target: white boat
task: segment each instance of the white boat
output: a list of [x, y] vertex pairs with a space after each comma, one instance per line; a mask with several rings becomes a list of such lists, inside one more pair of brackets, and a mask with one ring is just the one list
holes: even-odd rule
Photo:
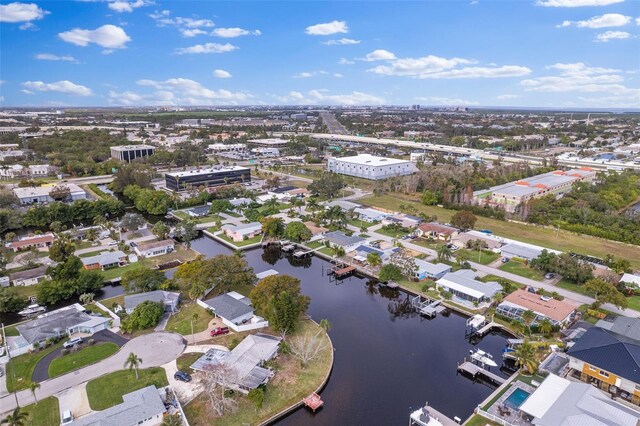
[[491, 367], [497, 367], [497, 363], [492, 359], [492, 355], [480, 349], [472, 350], [474, 349], [470, 350], [471, 358], [484, 366], [485, 365]]
[[423, 407], [411, 413], [410, 418], [410, 425], [415, 426], [443, 426], [442, 422], [435, 418], [429, 410], [428, 404]]
[[32, 316], [46, 311], [46, 308], [37, 304], [31, 304], [24, 309], [18, 312], [19, 315], [24, 316]]

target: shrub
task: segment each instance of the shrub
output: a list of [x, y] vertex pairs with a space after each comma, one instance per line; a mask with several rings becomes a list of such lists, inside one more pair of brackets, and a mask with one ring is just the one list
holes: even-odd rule
[[89, 339], [87, 343], [89, 345], [94, 345], [95, 343], [95, 339]]
[[69, 353], [69, 349], [65, 348], [64, 347], [61, 351], [61, 355], [64, 356], [68, 354]]
[[232, 350], [240, 343], [237, 337], [234, 337], [231, 341], [228, 346], [229, 350]]

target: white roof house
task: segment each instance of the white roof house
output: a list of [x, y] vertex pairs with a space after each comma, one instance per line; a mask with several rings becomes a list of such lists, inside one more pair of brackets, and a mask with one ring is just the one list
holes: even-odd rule
[[444, 288], [461, 298], [475, 301], [490, 300], [494, 295], [502, 290], [502, 286], [496, 282], [489, 282], [485, 283], [475, 279], [475, 273], [470, 270], [464, 270], [462, 269], [455, 272], [451, 272], [446, 274], [435, 283], [439, 287]]
[[626, 273], [621, 277], [620, 281], [629, 284], [636, 286], [640, 286], [640, 276], [632, 274]]

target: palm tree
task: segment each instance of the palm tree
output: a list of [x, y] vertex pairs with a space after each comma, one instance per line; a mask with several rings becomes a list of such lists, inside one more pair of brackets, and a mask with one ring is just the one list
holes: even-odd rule
[[448, 245], [443, 244], [438, 247], [437, 252], [437, 258], [438, 262], [441, 262], [449, 260], [452, 256], [452, 251], [446, 246]]
[[182, 420], [179, 414], [174, 414], [176, 415], [171, 415], [165, 416], [162, 426], [182, 426], [183, 424]]
[[136, 353], [131, 352], [128, 357], [124, 364], [124, 367], [129, 369], [129, 371], [134, 370], [136, 378], [136, 381], [138, 378], [138, 369], [139, 365], [144, 361], [135, 354]]
[[95, 228], [92, 228], [88, 229], [85, 235], [87, 240], [91, 242], [95, 241], [97, 239], [98, 235], [97, 229]]
[[38, 400], [36, 396], [36, 390], [38, 390], [41, 386], [39, 383], [31, 381], [29, 384], [29, 388], [32, 393], [35, 400], [36, 405], [38, 404]]
[[379, 266], [382, 262], [382, 261], [379, 254], [374, 252], [372, 252], [368, 254], [366, 258], [367, 262], [370, 266], [375, 267]]
[[496, 305], [501, 304], [504, 298], [504, 294], [502, 292], [498, 292], [494, 294], [493, 299], [495, 301]]
[[26, 425], [26, 420], [29, 415], [25, 412], [21, 411], [20, 407], [16, 407], [14, 411], [5, 418], [0, 424], [4, 425], [15, 426], [22, 426]]
[[522, 319], [526, 325], [528, 330], [528, 333], [530, 336], [531, 332], [531, 325], [536, 318], [537, 315], [531, 310], [525, 310], [521, 315]]
[[553, 329], [553, 325], [549, 319], [545, 318], [539, 324], [539, 331], [544, 334], [546, 335], [550, 335]]
[[265, 201], [264, 205], [265, 207], [270, 209], [272, 208], [276, 208], [279, 206], [279, 202], [275, 196]]
[[338, 257], [342, 257], [346, 255], [346, 253], [345, 249], [341, 246], [334, 245], [333, 248], [334, 251], [336, 256]]
[[513, 319], [510, 324], [511, 328], [516, 334], [520, 334], [520, 335], [524, 334], [524, 329], [525, 329], [524, 325], [521, 321], [517, 320]]
[[301, 215], [302, 210], [302, 206], [306, 205], [305, 204], [304, 201], [299, 198], [295, 197], [290, 200], [291, 207], [298, 207], [299, 212]]
[[320, 207], [316, 199], [312, 197], [307, 200], [307, 210], [312, 211], [312, 212], [317, 211]]
[[319, 324], [320, 328], [323, 330], [327, 333], [331, 330], [332, 326], [332, 324], [326, 319], [322, 319]]
[[516, 365], [521, 368], [526, 372], [530, 374], [534, 374], [536, 372], [538, 364], [535, 358], [535, 350], [532, 344], [528, 341], [524, 341], [523, 343], [516, 348], [513, 354], [516, 358]]
[[199, 315], [196, 311], [195, 313], [193, 313], [191, 320], [192, 338], [192, 343], [195, 343], [194, 336], [194, 330], [193, 323], [199, 319]]

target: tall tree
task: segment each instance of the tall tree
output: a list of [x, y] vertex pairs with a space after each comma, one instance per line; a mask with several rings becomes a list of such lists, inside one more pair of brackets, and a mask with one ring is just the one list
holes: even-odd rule
[[138, 376], [138, 367], [142, 364], [143, 360], [137, 356], [134, 352], [131, 352], [127, 358], [124, 364], [124, 367], [131, 371], [133, 370], [135, 373], [136, 381], [139, 377]]
[[517, 346], [514, 352], [514, 356], [516, 357], [516, 365], [522, 369], [529, 374], [533, 374], [536, 372], [538, 365], [535, 355], [535, 350], [533, 346], [529, 341], [525, 340], [521, 345]]
[[614, 286], [599, 278], [593, 278], [586, 282], [584, 285], [585, 290], [594, 296], [596, 305], [599, 305], [603, 303], [610, 303], [621, 309], [627, 308], [628, 302], [625, 296], [617, 290]]
[[286, 275], [273, 275], [260, 280], [250, 294], [250, 297], [256, 310], [262, 314], [279, 333], [286, 334], [293, 332], [296, 328], [300, 316], [307, 311], [310, 300], [307, 296], [302, 295], [300, 285], [300, 280], [294, 277]]
[[32, 381], [31, 381], [28, 386], [34, 398], [36, 405], [38, 404], [38, 400], [36, 395], [36, 391], [41, 387], [40, 383]]
[[28, 415], [26, 412], [22, 411], [20, 407], [18, 407], [13, 410], [13, 412], [5, 417], [0, 424], [11, 426], [25, 426], [27, 421]]
[[465, 230], [473, 229], [477, 220], [477, 218], [474, 214], [469, 211], [463, 210], [464, 211], [459, 211], [454, 214], [451, 219], [451, 224], [456, 227]]

